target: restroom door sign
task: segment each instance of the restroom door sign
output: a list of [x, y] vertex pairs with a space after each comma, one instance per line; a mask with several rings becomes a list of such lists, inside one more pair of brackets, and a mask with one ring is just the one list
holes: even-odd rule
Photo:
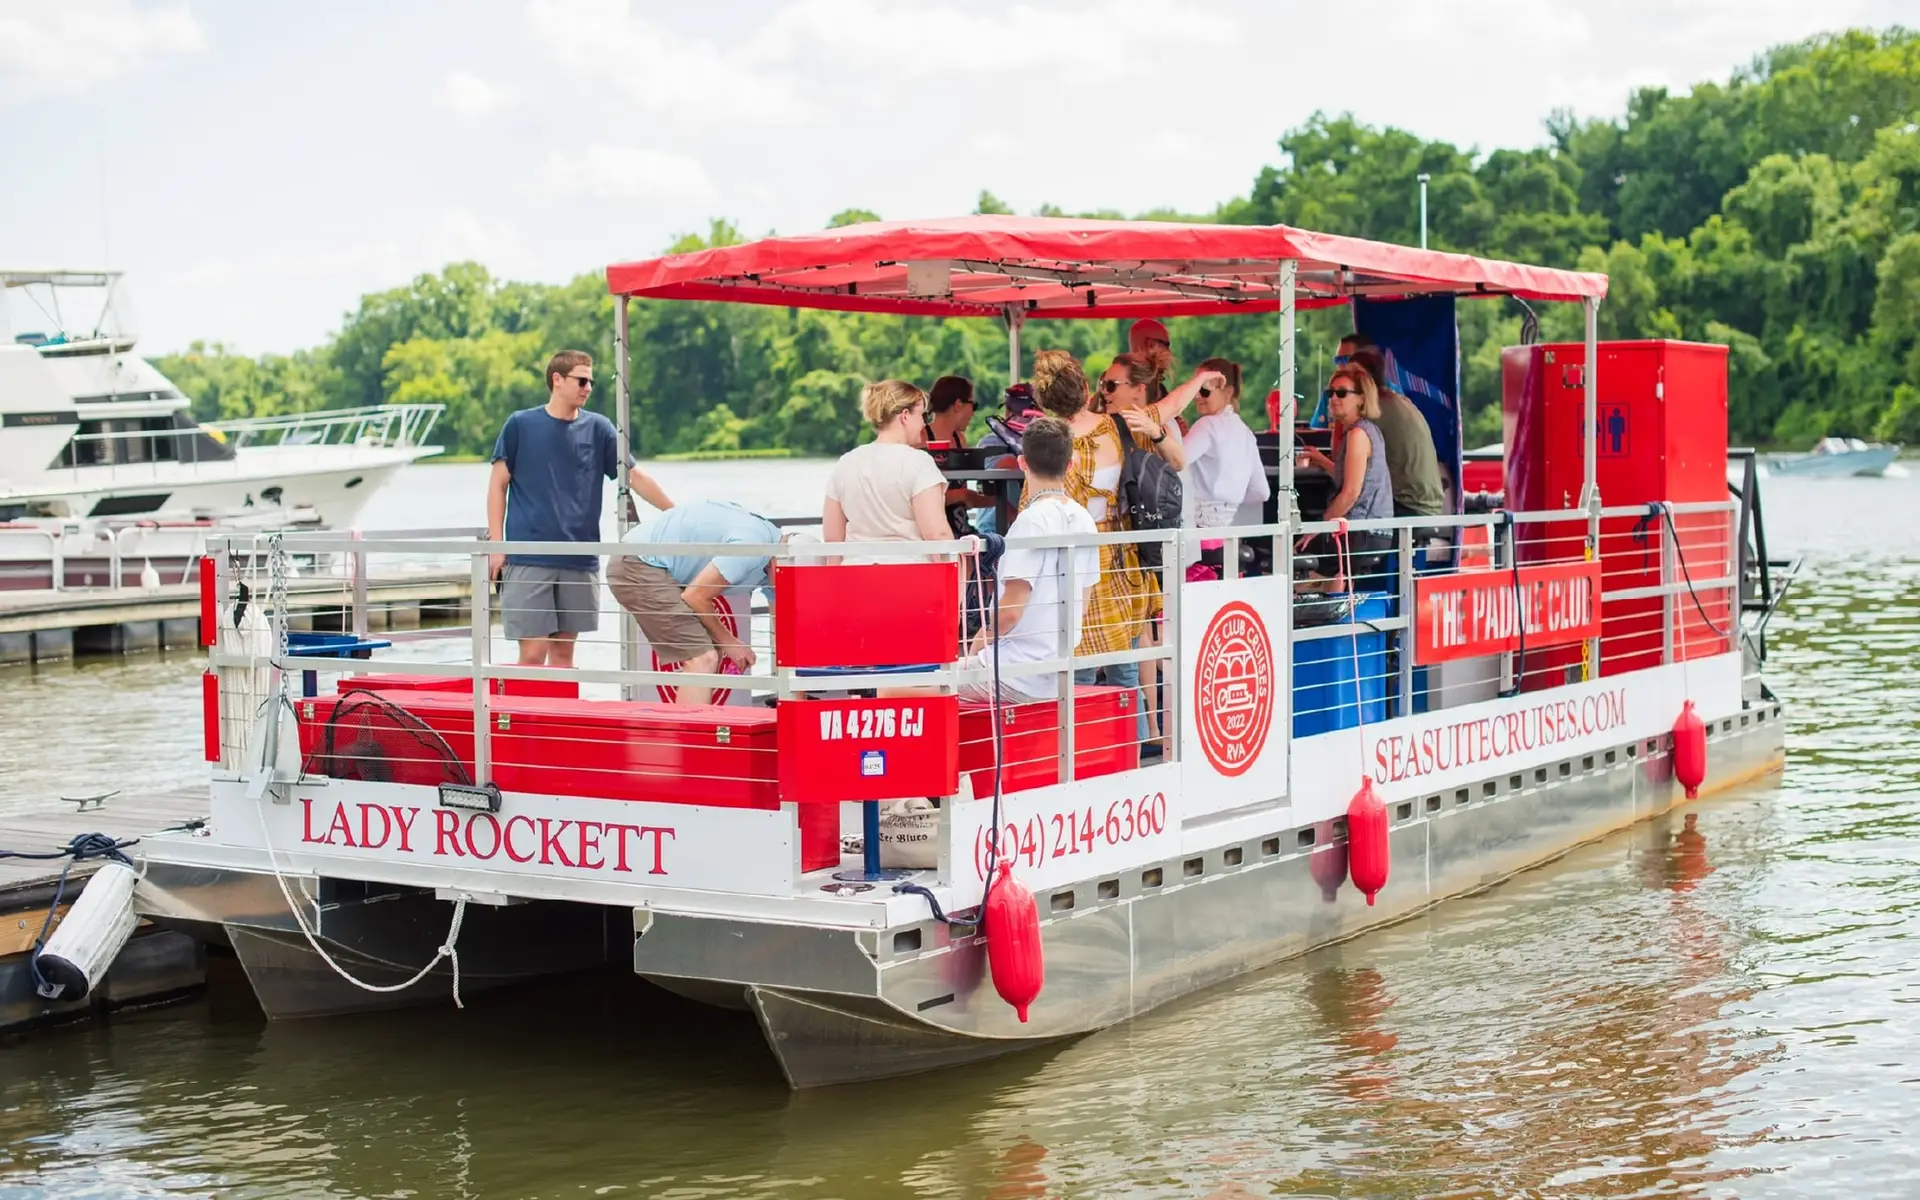
[[1631, 456], [1630, 409], [1623, 403], [1600, 403], [1596, 415], [1596, 428], [1597, 456], [1603, 458], [1622, 458]]

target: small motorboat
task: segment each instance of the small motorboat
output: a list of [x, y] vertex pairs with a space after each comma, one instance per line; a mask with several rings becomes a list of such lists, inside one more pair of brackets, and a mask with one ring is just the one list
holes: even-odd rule
[[1866, 442], [1856, 438], [1828, 437], [1822, 439], [1809, 453], [1770, 455], [1765, 461], [1770, 473], [1810, 476], [1881, 476], [1898, 456], [1901, 448], [1896, 444]]

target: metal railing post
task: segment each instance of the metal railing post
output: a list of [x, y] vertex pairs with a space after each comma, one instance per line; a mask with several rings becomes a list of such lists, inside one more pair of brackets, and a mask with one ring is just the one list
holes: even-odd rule
[[[1073, 779], [1073, 765], [1075, 754], [1075, 722], [1077, 702], [1077, 685], [1073, 663], [1076, 648], [1071, 630], [1072, 622], [1064, 619], [1060, 624], [1058, 637], [1061, 647], [1061, 657], [1067, 662], [1063, 672], [1059, 716], [1061, 733], [1058, 743], [1059, 774], [1056, 782], [1065, 783]], [[1074, 552], [1069, 548], [1062, 551], [1062, 597], [1074, 597], [1080, 595], [1074, 576]]]
[[[1170, 673], [1178, 680], [1180, 652], [1181, 591], [1184, 584], [1184, 571], [1177, 565], [1184, 561], [1184, 541], [1189, 530], [1176, 530], [1174, 539], [1163, 547], [1163, 613], [1161, 643], [1169, 656], [1156, 663], [1156, 686], [1165, 699], [1160, 714], [1161, 741], [1163, 745], [1162, 762], [1177, 762], [1180, 728], [1180, 688], [1168, 679]], [[1223, 565], [1227, 561], [1224, 550], [1233, 549], [1234, 565], [1226, 569], [1237, 572], [1237, 540], [1223, 548]]]
[[[1588, 514], [1588, 555], [1597, 560], [1600, 556], [1602, 499], [1597, 476], [1597, 436], [1598, 414], [1597, 381], [1598, 367], [1597, 298], [1583, 299], [1584, 335], [1583, 495], [1582, 500]], [[1583, 681], [1599, 677], [1602, 672], [1602, 638], [1596, 637], [1588, 641], [1587, 661], [1583, 666]]]
[[1398, 615], [1407, 619], [1407, 624], [1395, 634], [1400, 647], [1397, 686], [1399, 702], [1396, 708], [1397, 716], [1408, 716], [1414, 712], [1413, 679], [1413, 655], [1415, 607], [1415, 579], [1413, 563], [1413, 531], [1411, 527], [1402, 527], [1398, 532], [1399, 558], [1398, 581]]
[[[1675, 538], [1667, 536], [1667, 531], [1663, 529], [1660, 533], [1661, 553], [1660, 569], [1662, 626], [1661, 664], [1670, 664], [1676, 661], [1675, 654], [1676, 620], [1679, 615], [1676, 603], [1677, 597], [1672, 589], [1678, 574], [1678, 548]], [[1673, 528], [1678, 529], [1678, 521]]]
[[[369, 626], [368, 600], [367, 557], [365, 550], [356, 549], [350, 553], [348, 561], [352, 584], [351, 632], [357, 640], [365, 641]], [[349, 537], [356, 541], [363, 540], [363, 531], [356, 528], [349, 531]]]
[[473, 716], [474, 782], [483, 785], [490, 780], [490, 742], [489, 683], [486, 670], [490, 657], [491, 617], [490, 592], [490, 554], [484, 551], [473, 554], [471, 572], [472, 614], [471, 638], [473, 666]]
[[[631, 485], [626, 459], [632, 452], [632, 421], [629, 352], [630, 330], [629, 297], [619, 294], [614, 301], [614, 353], [616, 414], [620, 460], [616, 483], [616, 539], [623, 539], [629, 530], [628, 515], [631, 505]], [[619, 633], [619, 660], [622, 671], [634, 671], [640, 668], [638, 632], [635, 617], [621, 609], [617, 622]], [[635, 700], [636, 686], [630, 683], [622, 683], [621, 698], [627, 701]], [[741, 618], [746, 627], [745, 640], [751, 644], [751, 615], [748, 611]]]

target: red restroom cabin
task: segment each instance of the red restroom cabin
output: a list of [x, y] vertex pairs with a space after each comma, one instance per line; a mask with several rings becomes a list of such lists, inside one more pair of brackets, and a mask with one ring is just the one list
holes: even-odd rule
[[[1728, 500], [1727, 346], [1670, 340], [1606, 341], [1597, 344], [1596, 472], [1602, 503], [1607, 510], [1662, 501], [1674, 504]], [[1519, 512], [1579, 508], [1584, 468], [1585, 349], [1579, 342], [1505, 348], [1502, 358], [1503, 416], [1507, 508]], [[1663, 516], [1643, 514], [1602, 519], [1599, 552], [1602, 563], [1602, 677], [1660, 665], [1663, 647], [1662, 598], [1609, 599], [1613, 593], [1661, 584], [1662, 546], [1672, 539]], [[1732, 512], [1673, 514], [1673, 529], [1678, 535], [1674, 582], [1720, 580], [1729, 574]], [[1684, 592], [1674, 601], [1674, 658], [1700, 658], [1725, 651], [1731, 614], [1725, 590], [1702, 588], [1698, 605]], [[1521, 561], [1574, 558], [1582, 552], [1582, 532], [1570, 522], [1522, 528]], [[1529, 652], [1524, 686], [1531, 691], [1579, 679], [1582, 647], [1570, 646]]]

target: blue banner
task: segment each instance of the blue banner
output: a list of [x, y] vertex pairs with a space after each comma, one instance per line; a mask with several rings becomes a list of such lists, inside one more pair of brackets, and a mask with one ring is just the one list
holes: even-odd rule
[[1397, 300], [1369, 300], [1357, 297], [1353, 302], [1355, 329], [1371, 337], [1384, 353], [1388, 385], [1409, 398], [1428, 420], [1441, 470], [1445, 473], [1450, 509], [1458, 510], [1462, 464], [1462, 424], [1460, 408], [1460, 353], [1453, 295]]

